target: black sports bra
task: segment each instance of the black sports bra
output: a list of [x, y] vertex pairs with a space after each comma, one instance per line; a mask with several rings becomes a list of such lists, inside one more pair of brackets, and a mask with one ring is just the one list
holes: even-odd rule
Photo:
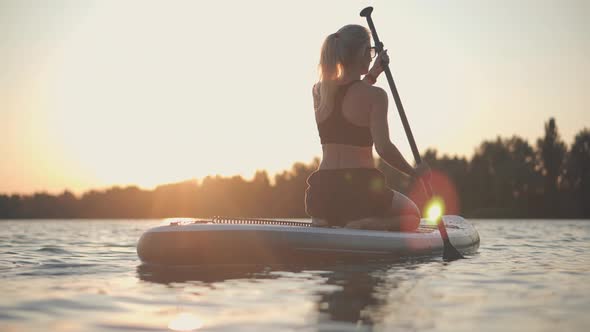
[[355, 125], [346, 119], [342, 113], [342, 103], [348, 89], [353, 84], [359, 80], [356, 80], [340, 86], [335, 95], [335, 100], [334, 107], [327, 119], [317, 124], [319, 135], [321, 140], [321, 144], [327, 144], [331, 143], [336, 144], [342, 144], [365, 147], [369, 147], [373, 145], [373, 141], [369, 127]]

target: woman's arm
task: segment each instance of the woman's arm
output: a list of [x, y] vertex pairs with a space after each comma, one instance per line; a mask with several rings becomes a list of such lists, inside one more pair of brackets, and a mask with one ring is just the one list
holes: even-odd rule
[[389, 63], [389, 58], [386, 50], [383, 50], [377, 57], [373, 65], [366, 75], [364, 76], [363, 81], [370, 85], [375, 85], [377, 78], [384, 70], [384, 66]]
[[374, 85], [376, 82], [376, 77], [373, 76], [370, 71], [363, 77], [362, 81], [370, 85]]
[[390, 141], [387, 119], [387, 114], [388, 102], [387, 93], [381, 88], [376, 87], [371, 89], [374, 94], [370, 115], [370, 128], [377, 152], [382, 159], [390, 166], [409, 176], [413, 176], [417, 175], [414, 169], [405, 159], [396, 147]]

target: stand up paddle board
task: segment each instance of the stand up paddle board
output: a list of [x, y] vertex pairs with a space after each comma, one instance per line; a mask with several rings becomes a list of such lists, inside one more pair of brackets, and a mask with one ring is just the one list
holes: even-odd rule
[[[305, 262], [310, 260], [366, 258], [384, 259], [415, 256], [441, 255], [443, 248], [441, 236], [435, 224], [427, 219], [422, 220], [419, 228], [413, 232], [398, 232], [363, 230], [334, 227], [314, 227], [307, 222], [258, 219], [246, 219], [214, 218], [185, 221], [171, 221], [167, 224], [147, 230], [138, 241], [137, 252], [143, 263], [159, 265], [245, 264]], [[480, 241], [478, 233], [471, 223], [459, 216], [447, 215], [443, 217], [451, 243], [464, 254], [474, 253], [477, 249]]]

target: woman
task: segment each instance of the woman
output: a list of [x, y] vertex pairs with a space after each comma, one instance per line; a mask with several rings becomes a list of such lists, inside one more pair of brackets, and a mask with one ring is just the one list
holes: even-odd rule
[[[308, 186], [305, 199], [306, 212], [312, 217], [313, 226], [338, 226], [379, 230], [412, 231], [418, 227], [420, 220], [420, 211], [412, 201], [402, 194], [386, 187], [384, 175], [375, 166], [372, 154], [373, 142], [380, 157], [391, 166], [408, 175], [416, 177], [430, 172], [425, 163], [413, 168], [390, 141], [387, 120], [388, 97], [384, 90], [373, 85], [389, 59], [385, 51], [378, 56], [370, 71], [369, 66], [375, 55], [375, 48], [370, 46], [370, 31], [359, 25], [347, 25], [327, 37], [322, 45], [320, 61], [320, 80], [312, 89], [314, 101], [315, 117], [322, 145], [323, 157], [318, 169], [307, 180]], [[360, 75], [365, 75], [361, 82]]]

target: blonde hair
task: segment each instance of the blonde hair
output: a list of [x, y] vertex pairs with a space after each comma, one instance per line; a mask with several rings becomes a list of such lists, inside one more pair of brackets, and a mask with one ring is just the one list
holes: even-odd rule
[[346, 25], [334, 33], [327, 36], [323, 43], [321, 50], [319, 67], [320, 93], [321, 98], [317, 111], [327, 110], [332, 108], [337, 86], [348, 67], [356, 62], [362, 56], [364, 51], [363, 46], [370, 43], [371, 36], [369, 30], [360, 25]]

